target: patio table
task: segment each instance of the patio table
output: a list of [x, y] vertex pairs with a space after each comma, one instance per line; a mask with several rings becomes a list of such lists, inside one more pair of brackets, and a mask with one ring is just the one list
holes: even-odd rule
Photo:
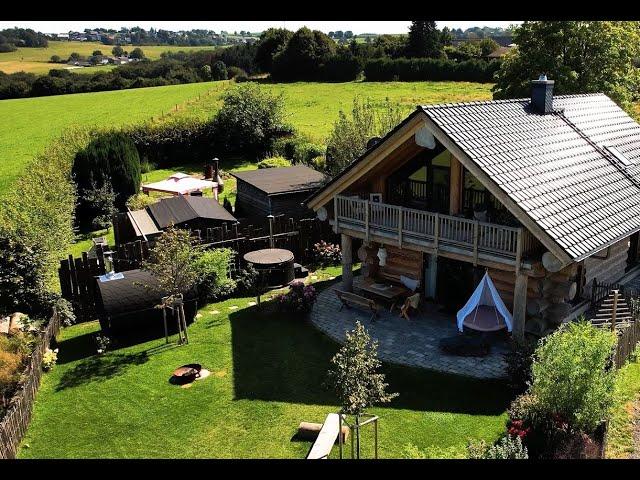
[[364, 279], [358, 276], [354, 281], [354, 288], [375, 296], [391, 303], [390, 311], [391, 313], [399, 300], [404, 298], [413, 292], [403, 286], [396, 285], [385, 283], [377, 282], [371, 279]]

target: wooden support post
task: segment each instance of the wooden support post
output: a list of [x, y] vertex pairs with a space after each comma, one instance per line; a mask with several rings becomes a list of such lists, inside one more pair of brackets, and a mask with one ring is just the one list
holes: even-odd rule
[[516, 276], [520, 271], [522, 258], [523, 242], [523, 229], [519, 228], [518, 230], [516, 244], [516, 251], [515, 268]]
[[614, 333], [615, 332], [616, 324], [617, 306], [618, 302], [619, 290], [613, 290], [613, 302], [611, 320], [611, 329]]
[[274, 247], [274, 218], [276, 218], [272, 215], [268, 215], [269, 225], [269, 245], [272, 250]]
[[352, 254], [352, 237], [341, 233], [342, 268], [342, 289], [345, 291], [351, 292], [353, 289]]
[[369, 223], [370, 209], [369, 200], [365, 200], [365, 239], [368, 243], [370, 234], [369, 229]]
[[398, 216], [399, 214], [398, 221], [398, 235], [399, 247], [402, 248], [402, 243], [403, 217], [403, 209], [399, 207], [398, 210]]
[[517, 342], [522, 342], [524, 339], [524, 331], [526, 316], [527, 290], [528, 276], [522, 273], [517, 273], [516, 278], [514, 292], [513, 317], [513, 322], [512, 335]]
[[428, 277], [425, 294], [426, 294], [427, 298], [435, 298], [436, 294], [437, 270], [437, 254], [428, 254]]
[[449, 211], [450, 215], [455, 215], [461, 212], [462, 188], [462, 165], [459, 160], [452, 155], [450, 163], [450, 200]]
[[474, 257], [473, 263], [474, 267], [476, 267], [478, 263], [478, 241], [479, 227], [479, 223], [478, 221], [474, 221], [474, 226], [473, 235], [474, 239], [473, 250], [473, 259]]
[[338, 201], [337, 197], [333, 197], [334, 209], [334, 233], [337, 234], [338, 232]]
[[434, 236], [434, 242], [435, 254], [437, 255], [438, 246], [439, 242], [439, 236], [440, 222], [439, 213], [435, 214]]

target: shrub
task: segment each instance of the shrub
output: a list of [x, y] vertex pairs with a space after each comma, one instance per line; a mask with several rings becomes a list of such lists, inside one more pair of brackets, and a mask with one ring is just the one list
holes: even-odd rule
[[327, 165], [326, 158], [324, 155], [320, 155], [313, 158], [310, 163], [311, 163], [311, 167], [318, 171], [323, 172], [326, 170]]
[[215, 136], [226, 153], [241, 153], [247, 155], [261, 156], [270, 151], [275, 139], [290, 130], [284, 126], [284, 102], [282, 94], [276, 96], [261, 88], [256, 84], [250, 83], [237, 86], [225, 92], [223, 96], [223, 104], [214, 121]]
[[142, 160], [140, 165], [141, 167], [141, 173], [148, 173], [156, 169], [157, 169], [157, 165], [149, 161], [145, 158], [146, 159]]
[[405, 58], [391, 59], [386, 57], [368, 60], [364, 66], [364, 73], [367, 81], [423, 81], [427, 80], [434, 81], [458, 81], [481, 82], [485, 83], [494, 81], [493, 77], [500, 67], [500, 61], [493, 61], [489, 62], [475, 59], [458, 62], [452, 60], [427, 58]]
[[229, 264], [233, 259], [235, 253], [232, 249], [223, 248], [221, 249], [214, 249], [201, 252], [195, 262], [195, 266], [197, 273], [197, 281], [196, 286], [198, 290], [199, 297], [206, 302], [218, 301], [231, 295], [236, 287], [236, 282], [228, 277], [228, 268]]
[[571, 322], [560, 327], [557, 331], [541, 340], [532, 368], [532, 382], [530, 393], [535, 396], [544, 411], [567, 423], [569, 427], [590, 434], [608, 417], [613, 394], [614, 370], [610, 369], [610, 358], [617, 338], [613, 332], [595, 327], [585, 320], [577, 322]]
[[248, 75], [246, 71], [239, 67], [235, 66], [228, 66], [227, 69], [228, 79], [232, 79], [236, 78], [236, 81], [238, 81], [238, 77], [244, 77], [246, 80], [248, 77]]
[[80, 191], [92, 188], [92, 183], [96, 182], [96, 187], [101, 187], [108, 181], [112, 182], [116, 195], [115, 205], [118, 209], [124, 208], [129, 197], [139, 192], [141, 180], [140, 159], [136, 146], [130, 137], [122, 132], [109, 132], [100, 136], [89, 144], [86, 148], [77, 153], [73, 165], [73, 175]]
[[6, 53], [13, 52], [17, 50], [17, 48], [15, 45], [8, 43], [0, 43], [0, 53]]
[[84, 217], [79, 220], [85, 220], [90, 221], [92, 230], [105, 229], [111, 225], [112, 221], [112, 217], [117, 211], [115, 206], [116, 196], [110, 181], [106, 179], [99, 188], [93, 181], [89, 189], [82, 189], [79, 200], [79, 206]]
[[33, 336], [19, 333], [9, 336], [0, 335], [0, 401], [2, 406], [6, 406], [21, 378], [23, 371], [24, 364], [32, 349], [34, 340]]
[[512, 341], [509, 346], [509, 351], [504, 354], [506, 362], [506, 368], [510, 386], [515, 394], [522, 394], [528, 387], [531, 380], [531, 366], [532, 366], [536, 343], [532, 341], [518, 342]]
[[473, 459], [529, 459], [528, 455], [527, 448], [523, 446], [521, 439], [517, 437], [506, 435], [493, 445], [489, 446], [483, 441], [476, 443], [470, 443], [468, 447], [468, 458]]
[[224, 62], [221, 61], [217, 61], [213, 64], [211, 72], [211, 76], [214, 81], [227, 80], [228, 74], [226, 66]]
[[321, 267], [336, 265], [340, 263], [342, 258], [340, 247], [336, 244], [327, 243], [323, 240], [313, 245], [313, 257], [314, 263]]
[[51, 370], [56, 363], [57, 359], [58, 349], [52, 350], [49, 348], [47, 348], [44, 353], [42, 359], [42, 369], [46, 372]]
[[311, 285], [306, 285], [301, 281], [295, 281], [290, 284], [288, 292], [279, 296], [278, 301], [279, 308], [283, 311], [293, 313], [303, 313], [311, 311], [312, 308], [317, 299], [317, 294], [315, 288]]
[[96, 345], [96, 351], [98, 355], [100, 355], [107, 352], [112, 342], [109, 336], [101, 333], [94, 334], [94, 341]]
[[299, 143], [295, 145], [293, 153], [292, 164], [300, 164], [309, 165], [315, 157], [319, 156], [323, 156], [326, 152], [326, 148], [325, 146], [312, 143]]
[[62, 61], [61, 57], [57, 55], [54, 55], [50, 57], [50, 62], [53, 63], [61, 63]]
[[57, 297], [54, 301], [54, 307], [60, 319], [62, 325], [66, 327], [70, 326], [76, 323], [76, 317], [74, 312], [73, 305], [67, 300], [61, 297]]
[[235, 279], [237, 287], [237, 292], [242, 295], [252, 295], [256, 293], [256, 287], [257, 289], [260, 273], [251, 265], [247, 265], [245, 268], [240, 270], [236, 275]]
[[258, 163], [257, 167], [260, 169], [272, 168], [287, 167], [291, 166], [291, 162], [285, 158], [280, 156], [278, 157], [272, 157], [264, 159]]
[[139, 210], [144, 208], [147, 206], [157, 202], [158, 198], [142, 193], [138, 193], [138, 194], [131, 196], [127, 201], [126, 205], [129, 209], [134, 210]]

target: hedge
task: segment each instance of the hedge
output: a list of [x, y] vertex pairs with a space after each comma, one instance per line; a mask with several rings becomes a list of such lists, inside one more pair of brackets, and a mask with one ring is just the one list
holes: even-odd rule
[[366, 61], [364, 68], [365, 80], [370, 81], [463, 81], [487, 83], [494, 81], [494, 75], [500, 67], [500, 61], [469, 60], [460, 62], [450, 60], [423, 58], [401, 58], [397, 59], [382, 58]]

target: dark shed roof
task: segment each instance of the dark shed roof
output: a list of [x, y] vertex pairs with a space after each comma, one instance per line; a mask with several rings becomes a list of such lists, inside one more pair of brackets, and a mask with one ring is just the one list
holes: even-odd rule
[[318, 188], [325, 182], [325, 175], [317, 171], [306, 166], [299, 165], [290, 167], [260, 169], [248, 171], [232, 172], [231, 174], [238, 179], [248, 183], [269, 195], [274, 194], [310, 191]]
[[165, 228], [171, 224], [178, 224], [198, 218], [204, 218], [223, 221], [237, 222], [236, 218], [225, 209], [214, 198], [191, 196], [173, 196], [175, 197], [165, 198], [147, 207], [150, 214], [160, 229]]
[[111, 280], [103, 282], [97, 279], [98, 291], [102, 305], [101, 306], [102, 313], [108, 316], [112, 317], [138, 311], [154, 308], [160, 301], [163, 295], [157, 290], [157, 283], [155, 279], [148, 271], [138, 269], [122, 272], [124, 278]]

